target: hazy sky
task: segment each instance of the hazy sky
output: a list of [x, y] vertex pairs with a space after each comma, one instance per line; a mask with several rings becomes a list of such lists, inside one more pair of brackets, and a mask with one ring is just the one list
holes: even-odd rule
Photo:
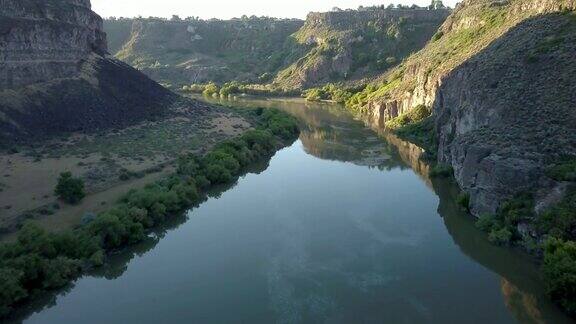
[[[198, 16], [202, 18], [218, 18], [225, 19], [247, 15], [298, 18], [304, 18], [309, 11], [327, 11], [334, 7], [347, 8], [356, 8], [361, 5], [367, 6], [394, 3], [400, 3], [409, 5], [414, 4], [425, 6], [430, 4], [432, 0], [386, 0], [382, 1], [368, 0], [92, 0], [93, 10], [104, 17], [117, 16], [115, 17], [153, 16], [170, 17], [174, 14], [184, 17], [191, 16]], [[445, 4], [453, 7], [458, 0], [444, 0]]]

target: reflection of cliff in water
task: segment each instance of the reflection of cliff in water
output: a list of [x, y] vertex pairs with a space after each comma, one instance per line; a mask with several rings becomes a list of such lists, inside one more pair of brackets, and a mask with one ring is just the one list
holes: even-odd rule
[[421, 158], [421, 157], [424, 152], [424, 150], [418, 146], [409, 142], [402, 140], [395, 135], [391, 133], [387, 132], [381, 132], [380, 135], [382, 137], [391, 145], [397, 150], [399, 156], [402, 161], [413, 169], [429, 187], [433, 187], [429, 176], [430, 169], [429, 164], [425, 163]]
[[483, 266], [498, 274], [502, 277], [502, 292], [506, 305], [520, 323], [573, 323], [573, 321], [563, 313], [554, 305], [546, 295], [538, 267], [534, 259], [523, 252], [509, 248], [499, 247], [489, 242], [486, 234], [475, 228], [475, 219], [463, 210], [455, 201], [461, 190], [452, 179], [429, 179], [429, 167], [418, 158], [422, 151], [392, 135], [383, 135], [387, 141], [395, 146], [401, 159], [430, 184], [439, 197], [439, 203], [438, 212], [441, 216], [449, 233], [461, 251]]
[[204, 98], [200, 99], [213, 103], [234, 107], [259, 107], [280, 109], [297, 118], [300, 122], [301, 133], [300, 139], [307, 153], [321, 159], [353, 163], [357, 165], [389, 169], [399, 167], [405, 167], [397, 156], [398, 152], [387, 143], [379, 139], [377, 135], [360, 121], [354, 119], [352, 114], [340, 105], [308, 102], [302, 99], [271, 99], [245, 98], [239, 97], [231, 99], [213, 98]]
[[502, 277], [501, 284], [502, 293], [507, 307], [521, 323], [528, 323], [543, 324], [548, 322], [544, 318], [538, 305], [538, 301], [534, 296], [524, 292], [519, 289], [507, 280]]

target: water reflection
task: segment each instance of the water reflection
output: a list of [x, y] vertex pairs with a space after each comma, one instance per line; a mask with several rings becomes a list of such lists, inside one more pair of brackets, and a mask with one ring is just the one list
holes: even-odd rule
[[[208, 98], [197, 96], [192, 96], [195, 98], [226, 106], [232, 106], [278, 108], [289, 113], [297, 118], [300, 122], [301, 133], [300, 138], [306, 152], [321, 159], [348, 162], [358, 165], [378, 168], [382, 170], [396, 168], [406, 168], [397, 155], [401, 152], [395, 149], [395, 145], [381, 140], [373, 131], [365, 127], [363, 123], [354, 119], [350, 113], [338, 105], [321, 103], [308, 102], [302, 99], [250, 99], [239, 97], [234, 99]], [[403, 142], [407, 145], [411, 145], [417, 150], [421, 150], [409, 143]]]
[[370, 125], [356, 120], [344, 109], [336, 105], [311, 103], [300, 100], [256, 100], [240, 98], [232, 101], [223, 99], [213, 99], [216, 103], [227, 105], [274, 107], [287, 111], [301, 120], [303, 125], [301, 139], [307, 153], [323, 159], [336, 160], [383, 169], [403, 168], [410, 167], [439, 197], [438, 212], [442, 217], [449, 233], [462, 252], [487, 268], [502, 276], [502, 295], [506, 306], [520, 323], [574, 323], [571, 319], [564, 315], [546, 296], [535, 260], [520, 251], [495, 246], [488, 241], [486, 235], [475, 228], [473, 218], [462, 210], [455, 201], [460, 189], [454, 182], [443, 179], [430, 179], [429, 175], [430, 167], [420, 158], [424, 152], [420, 147], [400, 139], [393, 134], [379, 130], [377, 135], [370, 129]]
[[[132, 260], [144, 256], [155, 249], [159, 242], [172, 231], [178, 228], [187, 222], [189, 218], [189, 212], [183, 212], [173, 217], [169, 218], [163, 223], [152, 230], [144, 241], [124, 249], [120, 252], [109, 256], [104, 266], [93, 270], [85, 274], [82, 278], [103, 278], [109, 280], [114, 280], [123, 276], [128, 271], [128, 266]], [[36, 296], [13, 312], [12, 316], [1, 323], [21, 323], [33, 315], [54, 307], [58, 305], [58, 298], [66, 295], [75, 289], [75, 282], [55, 291], [45, 292]], [[201, 204], [209, 199], [218, 199], [225, 192], [234, 188], [238, 183], [235, 182], [214, 187], [206, 193]], [[244, 170], [243, 174], [260, 174], [269, 167], [270, 157], [253, 163]]]
[[[127, 283], [136, 283], [125, 313], [138, 312], [142, 321], [152, 321], [145, 305], [158, 305], [166, 312], [160, 314], [165, 322], [176, 321], [179, 311], [189, 316], [204, 316], [203, 321], [229, 322], [244, 314], [245, 322], [381, 322], [383, 318], [392, 322], [475, 321], [485, 318], [500, 322], [511, 322], [511, 314], [521, 323], [560, 323], [571, 322], [546, 299], [534, 263], [522, 253], [490, 245], [484, 234], [475, 229], [472, 218], [462, 212], [454, 201], [459, 189], [451, 181], [430, 179], [428, 166], [420, 160], [421, 149], [390, 134], [376, 134], [339, 106], [292, 101], [240, 99], [236, 101], [218, 101], [226, 105], [278, 107], [296, 116], [303, 124], [300, 141], [283, 152], [271, 169], [266, 163], [250, 172], [268, 171], [261, 176], [252, 178], [233, 190], [222, 188], [211, 194], [217, 198], [223, 191], [228, 193], [196, 210], [194, 221], [188, 222], [184, 215], [157, 231], [145, 242], [113, 257], [108, 266], [88, 275], [94, 278], [105, 278], [114, 283], [99, 291], [102, 282], [87, 282], [76, 291], [71, 287], [20, 314], [20, 319], [39, 312], [35, 321], [74, 317], [80, 310], [92, 312], [91, 295], [97, 291], [101, 295], [122, 292]], [[167, 299], [160, 302], [150, 297], [150, 289]], [[71, 290], [83, 301], [64, 300]], [[110, 312], [115, 307], [103, 302], [99, 306]], [[437, 206], [442, 222], [431, 211]], [[427, 184], [426, 188], [410, 169]], [[325, 160], [347, 162], [329, 164]], [[493, 278], [496, 272], [502, 279]]]

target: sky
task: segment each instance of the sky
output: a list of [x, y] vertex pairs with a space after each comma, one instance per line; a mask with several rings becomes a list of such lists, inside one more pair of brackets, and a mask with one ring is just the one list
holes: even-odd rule
[[[207, 19], [212, 18], [227, 19], [244, 15], [268, 16], [282, 18], [305, 18], [308, 12], [315, 11], [328, 11], [335, 7], [345, 9], [350, 8], [355, 9], [359, 6], [386, 5], [391, 3], [409, 5], [416, 4], [420, 6], [428, 6], [432, 0], [385, 0], [381, 1], [369, 0], [91, 0], [93, 10], [103, 17], [130, 17], [143, 16], [170, 17], [175, 14], [184, 17], [192, 16]], [[444, 0], [444, 4], [452, 7], [456, 4], [457, 0]]]

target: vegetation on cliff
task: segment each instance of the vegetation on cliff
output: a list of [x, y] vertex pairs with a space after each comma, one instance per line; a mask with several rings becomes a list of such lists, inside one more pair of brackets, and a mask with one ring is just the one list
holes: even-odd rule
[[258, 109], [249, 113], [257, 122], [257, 128], [246, 132], [238, 138], [221, 143], [204, 156], [184, 155], [178, 161], [177, 172], [165, 179], [149, 185], [142, 189], [132, 190], [107, 211], [101, 213], [76, 230], [55, 233], [51, 233], [31, 224], [27, 224], [21, 229], [15, 242], [0, 245], [0, 316], [7, 316], [14, 306], [31, 298], [40, 292], [63, 287], [87, 269], [103, 265], [107, 254], [124, 246], [143, 241], [149, 229], [162, 223], [179, 212], [201, 202], [206, 189], [213, 185], [229, 183], [242, 173], [249, 164], [270, 156], [277, 148], [294, 140], [298, 134], [298, 127], [295, 119], [279, 111]]
[[302, 26], [303, 21], [294, 19], [278, 19], [266, 17], [244, 17], [228, 20], [202, 20], [192, 17], [182, 19], [175, 17], [169, 20], [161, 18], [116, 19], [107, 21], [104, 26], [114, 41], [123, 39], [122, 35], [128, 31], [128, 20], [131, 34], [124, 42], [120, 49], [116, 44], [112, 48], [117, 57], [146, 73], [157, 81], [179, 86], [197, 83], [237, 81], [251, 83], [265, 83], [271, 80], [273, 74], [284, 66], [285, 54], [284, 49], [288, 37]]
[[201, 20], [191, 17], [183, 19], [176, 17], [170, 20], [160, 18], [108, 19], [103, 27], [110, 35], [112, 52], [119, 58], [143, 71], [158, 81], [179, 86], [197, 83], [238, 81], [247, 84], [269, 85], [272, 89], [287, 90], [301, 89], [331, 81], [360, 79], [370, 75], [376, 75], [396, 65], [411, 53], [423, 47], [450, 12], [445, 9], [437, 10], [403, 7], [394, 8], [370, 7], [357, 10], [337, 11], [325, 13], [311, 13], [306, 21], [277, 19], [265, 17], [245, 17], [229, 20]]
[[326, 13], [311, 13], [302, 28], [292, 36], [293, 43], [298, 45], [291, 48], [288, 57], [293, 57], [293, 63], [279, 73], [272, 84], [282, 88], [307, 88], [316, 85], [332, 82], [355, 80], [377, 75], [395, 66], [411, 53], [422, 48], [449, 14], [449, 10], [428, 10], [416, 8], [396, 9], [373, 7], [375, 8], [352, 11], [337, 11]]

